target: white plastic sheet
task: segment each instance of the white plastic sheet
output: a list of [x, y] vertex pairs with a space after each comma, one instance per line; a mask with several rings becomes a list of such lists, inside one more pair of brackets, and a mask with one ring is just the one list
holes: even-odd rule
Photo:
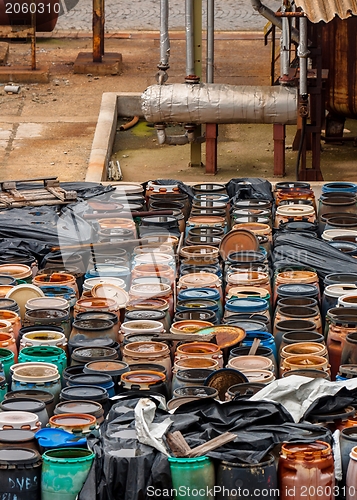
[[135, 408], [135, 426], [138, 440], [142, 443], [151, 446], [167, 456], [170, 455], [167, 450], [162, 438], [165, 435], [172, 423], [172, 421], [169, 417], [159, 424], [154, 424], [153, 421], [155, 416], [156, 406], [154, 402], [147, 398], [140, 399]]
[[282, 404], [290, 413], [297, 424], [308, 409], [315, 400], [325, 395], [334, 395], [343, 387], [353, 389], [357, 387], [357, 378], [344, 381], [331, 382], [324, 379], [316, 379], [294, 375], [274, 381], [265, 387], [249, 399], [254, 401], [259, 400], [270, 400]]

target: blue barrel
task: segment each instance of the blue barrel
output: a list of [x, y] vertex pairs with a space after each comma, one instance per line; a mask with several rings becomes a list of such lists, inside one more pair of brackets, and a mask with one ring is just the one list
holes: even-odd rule
[[193, 288], [180, 291], [178, 295], [178, 300], [192, 300], [201, 299], [213, 301], [217, 304], [218, 310], [219, 316], [218, 314], [217, 318], [220, 323], [223, 313], [223, 308], [220, 294], [218, 290], [210, 288]]
[[95, 374], [83, 373], [81, 374], [76, 374], [69, 377], [67, 382], [68, 386], [81, 386], [88, 385], [93, 386], [100, 387], [107, 390], [109, 398], [115, 396], [114, 382], [111, 376], [105, 373], [101, 374]]
[[246, 332], [246, 336], [243, 340], [241, 346], [250, 346], [253, 344], [254, 338], [258, 338], [260, 341], [260, 345], [264, 347], [270, 348], [273, 352], [276, 360], [278, 360], [278, 356], [277, 349], [273, 335], [267, 332], [255, 331], [249, 331], [251, 332]]
[[266, 316], [269, 320], [268, 326], [270, 326], [270, 320], [269, 303], [265, 299], [257, 298], [245, 298], [238, 298], [230, 299], [226, 302], [225, 307], [224, 319], [228, 319], [230, 315], [249, 314], [262, 314]]
[[61, 298], [66, 299], [68, 302], [70, 307], [74, 306], [76, 302], [76, 294], [72, 287], [66, 286], [40, 286], [40, 288], [46, 297]]
[[322, 186], [322, 193], [333, 193], [337, 192], [342, 194], [343, 193], [351, 193], [356, 194], [357, 192], [357, 184], [349, 182], [329, 182], [331, 183], [327, 183]]
[[219, 313], [218, 305], [215, 301], [203, 299], [187, 299], [185, 300], [181, 300], [177, 301], [176, 312], [190, 311], [194, 309], [203, 309], [211, 311], [215, 313], [216, 320], [218, 321]]

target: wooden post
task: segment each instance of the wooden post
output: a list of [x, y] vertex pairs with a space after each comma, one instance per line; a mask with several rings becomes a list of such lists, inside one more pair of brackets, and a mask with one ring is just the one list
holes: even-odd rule
[[206, 164], [205, 173], [209, 175], [215, 175], [217, 172], [217, 145], [218, 129], [218, 125], [210, 123], [211, 124], [206, 124]]
[[102, 26], [103, 18], [102, 5], [102, 0], [93, 0], [93, 62], [102, 62], [102, 51], [104, 47], [102, 43], [102, 33], [105, 26]]

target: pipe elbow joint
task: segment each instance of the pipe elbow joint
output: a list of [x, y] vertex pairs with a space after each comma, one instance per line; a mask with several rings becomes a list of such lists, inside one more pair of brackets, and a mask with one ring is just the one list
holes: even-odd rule
[[158, 144], [161, 145], [165, 144], [166, 140], [166, 134], [165, 127], [163, 126], [159, 126], [155, 125], [156, 130], [157, 134]]

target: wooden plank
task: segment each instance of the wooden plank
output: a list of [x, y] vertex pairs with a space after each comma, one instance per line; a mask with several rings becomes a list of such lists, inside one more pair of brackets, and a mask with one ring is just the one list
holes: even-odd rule
[[167, 434], [166, 439], [167, 443], [171, 450], [174, 456], [178, 458], [187, 456], [187, 454], [191, 452], [191, 449], [180, 431], [175, 431], [175, 432]]
[[13, 26], [7, 25], [9, 26], [1, 26], [0, 29], [0, 38], [27, 38], [27, 37], [32, 35], [33, 33], [33, 27], [30, 25], [11, 25]]
[[200, 456], [204, 456], [208, 452], [218, 448], [236, 439], [237, 435], [233, 433], [227, 432], [215, 438], [214, 438], [203, 444], [192, 449], [185, 455], [189, 458], [192, 458]]

